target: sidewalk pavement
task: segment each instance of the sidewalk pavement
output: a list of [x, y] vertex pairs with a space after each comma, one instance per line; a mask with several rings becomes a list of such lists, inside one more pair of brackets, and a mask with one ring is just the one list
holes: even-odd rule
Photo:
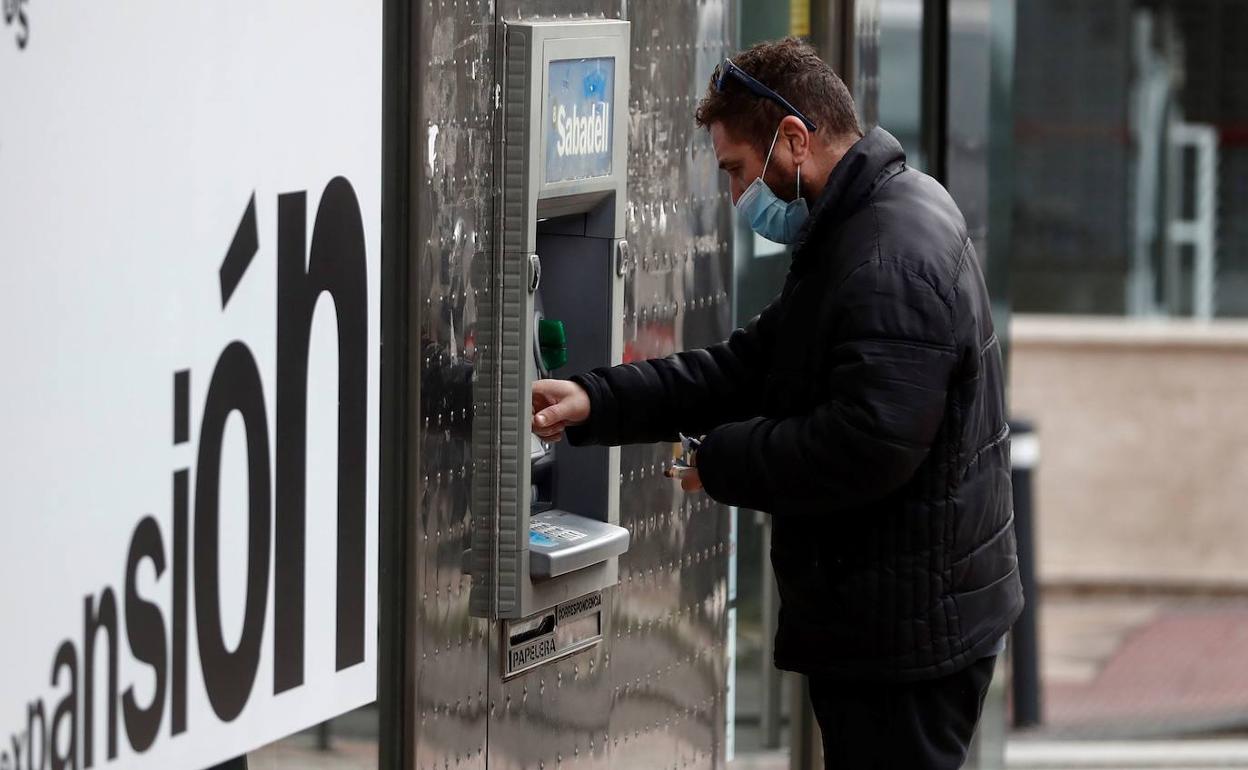
[[[1248, 740], [1154, 741], [1058, 741], [1025, 739], [1011, 741], [1006, 747], [1005, 770], [1223, 770], [1248, 768]], [[755, 752], [738, 757], [727, 765], [727, 770], [791, 770], [787, 751]]]
[[1040, 741], [1016, 740], [1009, 743], [1006, 750], [1006, 767], [1010, 770], [1206, 770], [1248, 767], [1248, 740], [1160, 741]]
[[1040, 608], [1041, 658], [1045, 724], [1036, 732], [1042, 736], [1123, 737], [1175, 736], [1248, 729], [1248, 599], [1233, 598], [1119, 597], [1060, 596], [1044, 598]]

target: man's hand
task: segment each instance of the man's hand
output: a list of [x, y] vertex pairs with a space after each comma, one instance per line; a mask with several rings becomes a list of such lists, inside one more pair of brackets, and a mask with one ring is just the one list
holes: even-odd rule
[[560, 441], [567, 427], [584, 423], [590, 417], [590, 401], [588, 395], [582, 387], [570, 381], [551, 379], [534, 381], [532, 388], [532, 431], [545, 441]]
[[675, 478], [680, 480], [682, 489], [686, 492], [695, 492], [704, 490], [697, 468], [696, 452], [691, 454], [688, 465], [678, 464], [668, 467], [663, 474], [669, 478]]

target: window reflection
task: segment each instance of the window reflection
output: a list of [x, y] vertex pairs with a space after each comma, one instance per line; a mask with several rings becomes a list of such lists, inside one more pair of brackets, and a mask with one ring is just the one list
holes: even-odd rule
[[879, 115], [880, 125], [895, 136], [906, 150], [908, 164], [923, 171], [926, 167], [922, 151], [921, 139], [922, 77], [922, 30], [923, 0], [881, 0], [879, 6]]
[[1208, 0], [1143, 0], [1109, 3], [1054, 3], [1026, 0], [1020, 3], [1016, 70], [1015, 117], [1017, 198], [1014, 227], [1014, 304], [1018, 311], [1210, 318], [1248, 315], [1248, 198], [1243, 193], [1248, 146], [1242, 126], [1248, 113], [1248, 93], [1242, 87], [1248, 66], [1241, 41], [1248, 32], [1248, 14], [1243, 4]]

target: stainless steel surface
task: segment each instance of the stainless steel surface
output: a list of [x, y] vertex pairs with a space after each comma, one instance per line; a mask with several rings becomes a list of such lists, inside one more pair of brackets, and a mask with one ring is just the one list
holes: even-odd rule
[[488, 415], [472, 414], [472, 366], [479, 355], [477, 341], [491, 336], [484, 327], [495, 232], [495, 139], [492, 123], [499, 19], [623, 17], [633, 21], [630, 114], [630, 191], [624, 337], [627, 358], [655, 356], [722, 339], [730, 332], [731, 210], [708, 139], [692, 122], [693, 109], [730, 39], [730, 0], [499, 0], [439, 0], [425, 2], [414, 75], [422, 85], [414, 142], [422, 154], [412, 258], [422, 286], [420, 500], [416, 514], [414, 728], [415, 768], [490, 768], [713, 767], [723, 766], [726, 671], [726, 575], [730, 549], [729, 511], [700, 495], [685, 495], [660, 473], [671, 446], [626, 447], [621, 468], [621, 523], [632, 532], [633, 545], [620, 564], [620, 586], [607, 590], [603, 643], [503, 683], [500, 669], [501, 625], [468, 617], [469, 580], [462, 561], [475, 521], [487, 522], [491, 511], [472, 509], [471, 475], [489, 471], [490, 457], [473, 457], [473, 431], [489, 427]]
[[420, 456], [412, 574], [414, 665], [412, 711], [415, 754], [409, 765], [416, 768], [484, 768], [486, 764], [487, 666], [489, 623], [468, 617], [469, 580], [461, 562], [470, 534], [472, 458], [471, 367], [483, 317], [478, 310], [483, 300], [493, 228], [493, 164], [494, 4], [488, 0], [425, 0], [413, 64], [419, 102], [413, 122], [412, 150], [420, 152], [419, 177], [411, 183], [416, 213], [411, 258], [420, 291], [421, 318], [412, 355], [420, 357], [421, 395]]

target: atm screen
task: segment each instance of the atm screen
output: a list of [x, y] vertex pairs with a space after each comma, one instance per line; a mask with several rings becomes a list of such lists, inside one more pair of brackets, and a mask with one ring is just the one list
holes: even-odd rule
[[546, 111], [549, 121], [545, 127], [545, 182], [550, 183], [606, 176], [612, 174], [612, 114], [614, 110], [615, 59], [611, 57], [557, 60], [549, 63], [547, 82]]

